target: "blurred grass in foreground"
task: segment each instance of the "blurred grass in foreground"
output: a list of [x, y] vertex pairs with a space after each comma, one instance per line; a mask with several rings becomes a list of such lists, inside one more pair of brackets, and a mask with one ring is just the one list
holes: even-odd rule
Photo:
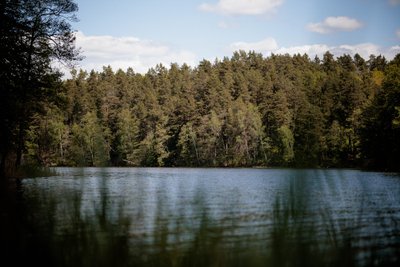
[[[361, 266], [398, 266], [400, 259], [400, 227], [394, 216], [389, 224], [392, 228], [388, 243], [371, 236], [365, 236], [362, 205], [357, 217], [349, 221], [342, 220], [332, 213], [329, 206], [321, 205], [321, 209], [316, 209], [309, 192], [307, 183], [299, 179], [291, 179], [282, 194], [276, 196], [272, 213], [265, 214], [265, 223], [271, 225], [262, 232], [254, 233], [249, 229], [249, 234], [240, 236], [235, 234], [243, 230], [238, 221], [227, 222], [212, 216], [204, 198], [200, 193], [194, 201], [193, 212], [197, 216], [195, 221], [188, 222], [180, 211], [166, 212], [163, 208], [163, 203], [159, 201], [152, 232], [146, 233], [137, 233], [132, 230], [141, 220], [140, 216], [134, 218], [126, 216], [124, 211], [130, 207], [127, 203], [110, 199], [107, 190], [107, 178], [103, 177], [98, 200], [87, 206], [82, 199], [82, 192], [72, 192], [66, 191], [61, 195], [50, 195], [39, 190], [27, 196], [22, 189], [14, 194], [9, 207], [2, 207], [1, 239], [3, 250], [1, 255], [4, 262], [12, 262], [14, 266], [25, 266], [35, 264], [42, 266], [207, 266]], [[386, 227], [388, 222], [381, 220], [382, 227]]]

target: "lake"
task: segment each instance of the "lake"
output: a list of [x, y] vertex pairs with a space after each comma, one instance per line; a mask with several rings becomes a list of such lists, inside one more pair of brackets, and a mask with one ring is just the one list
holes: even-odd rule
[[256, 169], [170, 168], [56, 168], [58, 176], [23, 179], [18, 185], [15, 206], [18, 211], [12, 233], [16, 238], [10, 248], [10, 253], [15, 252], [21, 263], [39, 262], [51, 266], [398, 266], [400, 259], [400, 176], [396, 174], [335, 169]]

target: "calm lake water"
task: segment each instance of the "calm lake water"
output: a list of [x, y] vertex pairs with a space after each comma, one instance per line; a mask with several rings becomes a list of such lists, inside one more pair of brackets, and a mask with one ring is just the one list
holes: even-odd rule
[[16, 231], [20, 239], [15, 246], [27, 257], [55, 266], [340, 266], [399, 266], [400, 258], [400, 175], [352, 170], [288, 169], [126, 168], [57, 168], [58, 176], [24, 179], [19, 186], [17, 202], [22, 214]]

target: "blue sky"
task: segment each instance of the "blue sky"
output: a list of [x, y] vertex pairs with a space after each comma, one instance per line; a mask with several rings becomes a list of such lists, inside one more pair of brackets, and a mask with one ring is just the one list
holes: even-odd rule
[[84, 0], [75, 0], [80, 9], [77, 14], [79, 22], [72, 24], [77, 33], [77, 46], [81, 47], [85, 58], [80, 64], [81, 68], [101, 70], [103, 65], [111, 65], [114, 69], [131, 67], [138, 72], [143, 72], [159, 63], [167, 66], [173, 62], [195, 65], [204, 58], [212, 60], [226, 56], [230, 57], [235, 49], [254, 50], [267, 56], [271, 53], [280, 54], [307, 53], [311, 56], [322, 55], [327, 49], [336, 55], [346, 53], [351, 54], [358, 53], [366, 58], [371, 54], [383, 54], [389, 59], [400, 52], [400, 0], [223, 0], [98, 0], [94, 1]]

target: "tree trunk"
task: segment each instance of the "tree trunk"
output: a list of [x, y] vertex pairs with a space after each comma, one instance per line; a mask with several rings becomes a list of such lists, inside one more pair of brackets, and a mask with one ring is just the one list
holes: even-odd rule
[[2, 152], [0, 162], [0, 178], [1, 182], [5, 181], [6, 179], [6, 163], [8, 154], [8, 150], [6, 149], [5, 148]]
[[24, 133], [23, 124], [21, 121], [19, 124], [18, 134], [17, 145], [16, 156], [15, 167], [17, 168], [21, 165], [22, 159], [22, 153], [24, 146]]
[[196, 158], [198, 166], [200, 166], [199, 156], [198, 152], [195, 137], [194, 139], [193, 135], [191, 135], [192, 140], [195, 151]]

